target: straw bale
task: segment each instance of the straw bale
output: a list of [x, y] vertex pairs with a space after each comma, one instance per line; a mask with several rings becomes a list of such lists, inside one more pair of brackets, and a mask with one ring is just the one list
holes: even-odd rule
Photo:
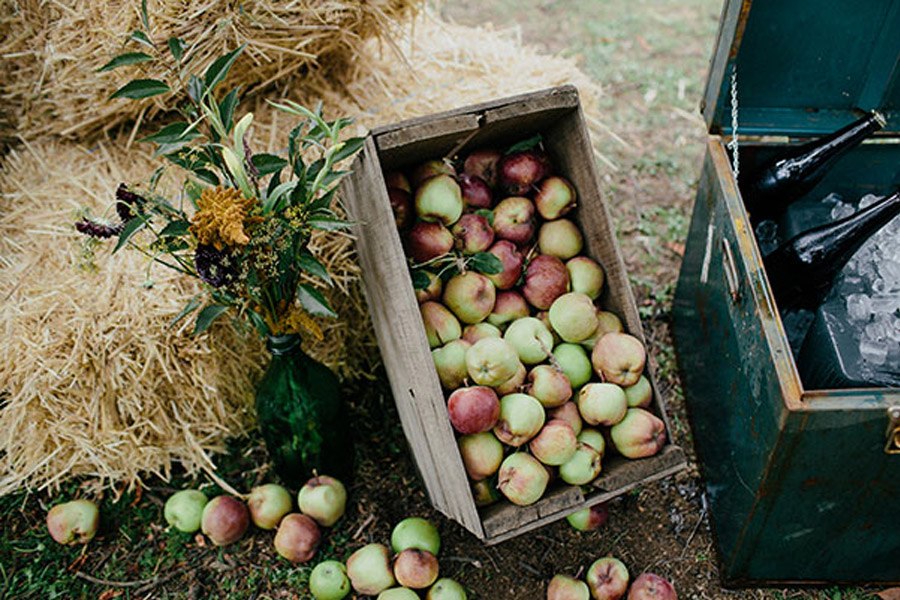
[[[264, 352], [252, 336], [241, 337], [226, 326], [194, 339], [186, 335], [187, 323], [171, 331], [166, 324], [196, 290], [196, 285], [157, 268], [151, 272], [155, 288], [143, 289], [147, 261], [132, 251], [108, 257], [109, 247], [96, 251], [97, 273], [81, 271], [81, 241], [70, 227], [79, 206], [106, 207], [119, 181], [139, 181], [153, 170], [149, 156], [120, 137], [90, 146], [51, 140], [14, 147], [0, 176], [0, 329], [0, 384], [8, 393], [0, 412], [0, 453], [7, 457], [0, 469], [0, 495], [21, 486], [54, 486], [70, 475], [89, 475], [107, 484], [136, 481], [144, 471], [167, 476], [172, 462], [180, 462], [190, 471], [215, 468], [210, 454], [222, 449], [225, 438], [243, 433], [253, 425], [252, 386], [265, 360]], [[428, 16], [418, 19], [409, 36], [398, 41], [403, 57], [381, 44], [369, 43], [355, 64], [353, 78], [334, 82], [319, 76], [290, 79], [287, 95], [304, 103], [323, 99], [327, 114], [356, 116], [360, 133], [370, 127], [504, 95], [572, 82], [580, 88], [587, 113], [595, 117], [599, 88], [568, 59], [547, 56], [521, 44], [516, 30], [475, 29], [439, 22]], [[371, 374], [379, 359], [360, 286], [350, 238], [317, 235], [312, 248], [335, 272], [337, 284], [330, 297], [341, 319], [323, 323], [326, 343], [306, 345], [306, 349], [347, 377]], [[259, 102], [252, 134], [258, 150], [280, 149], [293, 119]]]

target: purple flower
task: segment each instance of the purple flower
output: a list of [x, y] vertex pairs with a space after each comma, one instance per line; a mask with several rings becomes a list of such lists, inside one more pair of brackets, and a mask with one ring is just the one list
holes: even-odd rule
[[128, 221], [136, 216], [134, 210], [137, 209], [138, 213], [143, 213], [142, 208], [146, 202], [146, 199], [139, 195], [129, 191], [124, 183], [120, 183], [115, 193], [116, 199], [116, 210], [119, 217], [123, 223]]
[[104, 239], [110, 238], [118, 235], [122, 229], [122, 225], [113, 225], [101, 223], [85, 218], [75, 223], [75, 228], [82, 233], [95, 238]]
[[218, 288], [234, 280], [236, 273], [236, 267], [229, 252], [217, 250], [214, 246], [199, 244], [195, 251], [194, 262], [200, 279], [212, 286]]

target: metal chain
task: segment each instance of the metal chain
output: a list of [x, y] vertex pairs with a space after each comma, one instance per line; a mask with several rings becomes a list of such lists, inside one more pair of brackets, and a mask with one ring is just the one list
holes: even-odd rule
[[730, 86], [731, 118], [732, 138], [728, 145], [732, 152], [732, 166], [735, 179], [737, 179], [739, 174], [739, 160], [738, 137], [738, 106], [737, 83], [737, 71], [735, 62], [732, 67]]

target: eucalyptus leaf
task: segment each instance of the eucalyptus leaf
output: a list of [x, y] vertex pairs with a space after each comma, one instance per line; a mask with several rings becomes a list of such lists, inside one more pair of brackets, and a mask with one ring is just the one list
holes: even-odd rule
[[337, 315], [330, 306], [328, 302], [320, 292], [311, 286], [306, 284], [300, 284], [297, 289], [297, 298], [303, 308], [312, 315], [321, 316], [325, 316], [333, 318], [337, 317]]
[[145, 219], [141, 216], [137, 216], [126, 222], [121, 232], [120, 232], [118, 240], [113, 252], [114, 253], [124, 246], [134, 234], [146, 225]]
[[168, 327], [171, 328], [174, 326], [188, 315], [196, 310], [200, 306], [201, 302], [200, 295], [191, 298], [183, 308], [169, 323]]
[[218, 176], [212, 171], [208, 169], [202, 168], [195, 168], [191, 170], [194, 175], [202, 181], [211, 185], [216, 186], [220, 185], [220, 180]]
[[323, 280], [330, 285], [334, 285], [332, 279], [325, 266], [307, 250], [304, 250], [298, 258], [299, 267], [304, 271]]
[[230, 148], [224, 146], [221, 150], [222, 156], [230, 172], [234, 178], [237, 185], [245, 197], [249, 198], [254, 196], [249, 180], [241, 160], [235, 152]]
[[152, 79], [137, 79], [131, 81], [120, 88], [110, 96], [110, 99], [122, 98], [135, 99], [140, 99], [154, 96], [166, 93], [170, 91], [169, 85], [161, 81]]
[[509, 147], [504, 154], [511, 154], [511, 153], [524, 151], [532, 149], [540, 145], [542, 141], [542, 137], [540, 133], [535, 135], [525, 140], [519, 142]]
[[195, 75], [191, 74], [188, 79], [187, 90], [188, 96], [195, 102], [199, 102], [203, 96], [205, 91], [205, 88], [202, 80]]
[[355, 137], [357, 138], [351, 138], [345, 141], [343, 146], [336, 152], [333, 160], [336, 163], [352, 156], [358, 152], [362, 147], [365, 141], [365, 138]]
[[346, 220], [334, 218], [326, 218], [311, 218], [308, 222], [312, 228], [328, 231], [334, 231], [344, 229], [350, 229], [356, 224]]
[[251, 161], [261, 177], [280, 171], [289, 164], [286, 160], [276, 155], [264, 153], [258, 153], [251, 156]]
[[219, 104], [219, 111], [222, 122], [226, 132], [232, 132], [234, 112], [238, 102], [239, 87], [231, 90]]
[[116, 56], [96, 71], [103, 72], [110, 71], [119, 67], [124, 66], [138, 64], [154, 60], [153, 57], [143, 52], [130, 52]]
[[176, 37], [170, 37], [167, 41], [167, 45], [171, 54], [177, 63], [180, 63], [182, 59], [185, 46], [184, 42], [180, 39]]
[[190, 226], [190, 222], [186, 220], [176, 220], [168, 223], [159, 233], [159, 237], [167, 237], [165, 236], [174, 237], [185, 235], [188, 231]]
[[149, 31], [150, 27], [149, 22], [147, 6], [147, 0], [141, 0], [141, 20], [143, 25], [145, 29]]
[[156, 48], [145, 32], [139, 30], [135, 30], [130, 34], [129, 39], [145, 45], [152, 48]]
[[196, 319], [193, 335], [199, 334], [205, 331], [211, 326], [214, 321], [228, 310], [228, 305], [213, 304], [205, 307], [201, 310]]
[[467, 265], [472, 269], [487, 275], [500, 274], [503, 270], [503, 265], [501, 260], [496, 256], [488, 252], [480, 252], [471, 256]]
[[151, 142], [159, 144], [172, 144], [180, 142], [186, 142], [195, 139], [201, 135], [197, 132], [192, 130], [189, 131], [190, 125], [186, 122], [174, 122], [164, 127], [156, 133], [140, 139], [141, 142]]
[[224, 80], [235, 61], [245, 48], [244, 43], [234, 50], [224, 55], [217, 58], [208, 68], [204, 75], [204, 83], [207, 89], [211, 90]]

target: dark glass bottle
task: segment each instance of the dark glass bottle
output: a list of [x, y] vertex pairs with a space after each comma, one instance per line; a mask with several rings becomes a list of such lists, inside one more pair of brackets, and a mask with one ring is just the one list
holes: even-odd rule
[[347, 483], [352, 474], [353, 448], [346, 408], [337, 377], [332, 371], [303, 352], [298, 334], [268, 337], [267, 347], [273, 357], [256, 389], [256, 406], [260, 430], [277, 473], [288, 486], [299, 487], [316, 471], [320, 474], [334, 476]]
[[755, 222], [776, 217], [785, 210], [790, 203], [800, 198], [815, 187], [839, 157], [882, 128], [886, 121], [880, 113], [873, 112], [829, 136], [815, 140], [796, 149], [791, 156], [779, 159], [749, 174], [742, 186], [741, 193], [748, 211]]
[[835, 277], [868, 238], [900, 213], [900, 192], [896, 192], [846, 218], [811, 229], [798, 235], [781, 245], [764, 259], [767, 275], [780, 310], [800, 309], [815, 310], [827, 294]]

